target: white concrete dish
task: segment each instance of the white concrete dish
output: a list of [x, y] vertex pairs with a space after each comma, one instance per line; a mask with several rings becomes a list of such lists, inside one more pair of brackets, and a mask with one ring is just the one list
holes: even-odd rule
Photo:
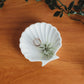
[[[32, 62], [39, 61], [41, 61], [42, 62], [42, 66], [46, 65], [47, 63], [51, 61], [59, 58], [60, 57], [56, 56], [56, 52], [61, 48], [62, 44], [62, 40], [60, 34], [56, 28], [50, 24], [48, 24], [43, 22], [41, 23], [37, 23], [33, 24], [26, 28], [24, 32], [23, 32], [21, 36], [20, 41], [19, 48], [20, 46], [21, 51], [25, 58]], [[45, 52], [41, 50], [44, 48], [41, 49], [38, 45], [37, 47], [38, 43], [39, 45], [43, 44], [42, 45], [46, 44], [48, 47], [48, 43], [50, 45], [49, 49], [51, 49], [47, 52], [46, 50], [46, 53], [43, 53]], [[35, 43], [33, 42], [38, 41], [40, 42]], [[35, 39], [39, 39], [40, 40], [35, 40]], [[47, 56], [45, 54], [48, 53]], [[36, 43], [37, 45], [35, 45]], [[48, 57], [49, 55], [49, 59]]]

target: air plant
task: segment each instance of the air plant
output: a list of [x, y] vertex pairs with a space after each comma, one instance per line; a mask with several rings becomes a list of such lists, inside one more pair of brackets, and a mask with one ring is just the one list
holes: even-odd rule
[[54, 50], [55, 50], [52, 46], [51, 44], [45, 43], [47, 44], [42, 44], [38, 47], [41, 49], [41, 53], [47, 58], [51, 58], [54, 54]]
[[47, 42], [44, 44], [42, 44], [40, 39], [38, 38], [36, 38], [33, 42], [35, 46], [37, 46], [41, 51], [41, 52], [45, 57], [45, 58], [49, 59], [50, 58], [54, 55], [55, 51], [54, 52], [55, 48], [50, 44], [52, 43], [47, 43]]

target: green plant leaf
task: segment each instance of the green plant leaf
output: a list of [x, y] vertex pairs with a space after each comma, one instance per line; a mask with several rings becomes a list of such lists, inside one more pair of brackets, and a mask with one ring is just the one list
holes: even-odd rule
[[55, 6], [53, 5], [48, 5], [51, 10], [55, 9]]
[[42, 1], [40, 0], [35, 0], [38, 1]]
[[68, 16], [70, 16], [70, 13], [68, 13]]
[[28, 0], [26, 0], [24, 1], [28, 2]]
[[80, 10], [80, 7], [78, 5], [74, 5], [73, 7], [76, 11]]
[[74, 1], [72, 1], [69, 6], [68, 8], [70, 11], [73, 6], [74, 4]]
[[46, 5], [47, 4], [50, 4], [50, 0], [45, 0]]
[[70, 13], [70, 14], [74, 14], [75, 11], [71, 10]]
[[65, 10], [67, 10], [67, 8], [68, 7], [64, 6]]
[[0, 2], [3, 2], [7, 0], [5, 0], [0, 0]]
[[56, 11], [54, 14], [54, 16], [59, 16], [60, 15], [60, 11]]
[[61, 18], [63, 15], [63, 11], [60, 15]]
[[53, 2], [56, 8], [61, 9], [61, 8], [58, 4], [56, 0], [53, 0]]
[[0, 5], [0, 8], [2, 8], [4, 4], [3, 1]]

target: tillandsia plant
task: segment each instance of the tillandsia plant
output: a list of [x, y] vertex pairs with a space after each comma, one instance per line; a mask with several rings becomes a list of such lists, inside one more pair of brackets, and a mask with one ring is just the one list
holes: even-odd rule
[[0, 0], [0, 7], [1, 9], [4, 5], [4, 2], [7, 0]]
[[45, 56], [47, 57], [45, 58], [51, 58], [53, 56], [54, 52], [55, 49], [53, 48], [51, 44], [45, 43], [47, 44], [42, 44], [38, 47], [40, 48], [42, 52], [41, 53]]
[[45, 57], [47, 59], [51, 58], [54, 54], [55, 52], [55, 48], [50, 44], [52, 43], [48, 43], [42, 44], [40, 39], [39, 38], [35, 38], [37, 39], [34, 39], [33, 44], [34, 42], [34, 45], [38, 47], [39, 49], [40, 47], [41, 52]]

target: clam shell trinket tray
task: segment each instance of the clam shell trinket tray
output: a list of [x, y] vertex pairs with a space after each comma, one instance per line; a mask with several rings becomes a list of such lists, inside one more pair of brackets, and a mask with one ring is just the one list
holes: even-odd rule
[[61, 48], [62, 44], [62, 41], [61, 36], [59, 32], [56, 27], [55, 27], [50, 24], [43, 22], [39, 23], [37, 23], [33, 24], [26, 28], [24, 32], [21, 34], [19, 48], [20, 46], [21, 51], [25, 58], [32, 62], [36, 62], [38, 61], [42, 62], [42, 66], [44, 66], [49, 62], [59, 58], [60, 57], [56, 56], [57, 51]]

